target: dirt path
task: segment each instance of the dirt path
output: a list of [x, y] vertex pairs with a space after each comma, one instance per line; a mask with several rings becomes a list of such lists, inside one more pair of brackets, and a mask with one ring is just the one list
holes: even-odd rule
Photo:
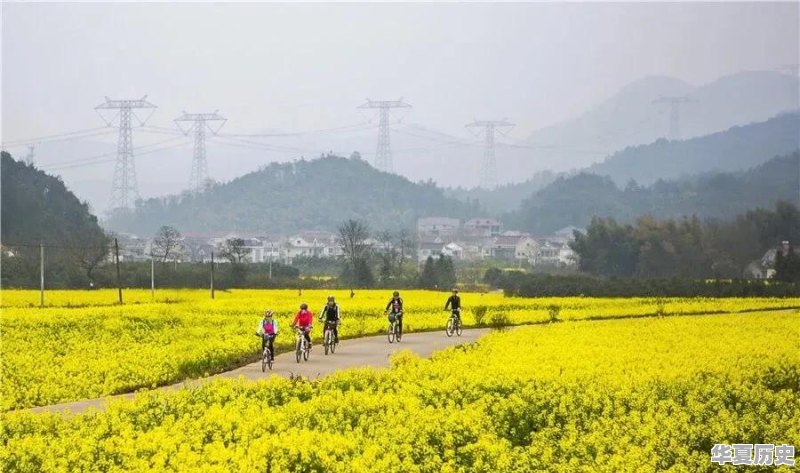
[[[490, 331], [486, 329], [465, 329], [461, 337], [447, 337], [443, 331], [412, 333], [404, 335], [401, 343], [389, 344], [385, 335], [345, 340], [338, 346], [335, 354], [326, 356], [322, 345], [315, 344], [309, 360], [297, 364], [294, 352], [277, 355], [272, 372], [261, 372], [261, 361], [207, 378], [186, 381], [157, 389], [166, 391], [180, 389], [190, 386], [196, 386], [213, 379], [243, 377], [250, 380], [260, 380], [272, 375], [288, 377], [292, 375], [300, 375], [310, 378], [321, 377], [343, 369], [366, 366], [384, 367], [389, 365], [389, 355], [406, 348], [423, 357], [429, 357], [436, 351], [455, 345], [473, 342]], [[62, 412], [81, 413], [91, 409], [102, 409], [111, 401], [133, 398], [136, 392], [118, 395], [34, 408], [27, 410], [34, 413], [47, 412]]]

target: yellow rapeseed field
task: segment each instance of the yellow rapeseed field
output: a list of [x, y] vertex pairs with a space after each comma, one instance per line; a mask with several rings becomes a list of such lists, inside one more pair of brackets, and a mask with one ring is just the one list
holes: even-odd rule
[[[158, 290], [153, 303], [149, 290], [125, 290], [125, 305], [116, 305], [117, 292], [113, 290], [83, 291], [48, 291], [46, 308], [38, 308], [38, 291], [6, 290], [2, 292], [2, 343], [2, 411], [96, 397], [153, 387], [220, 372], [255, 360], [260, 342], [252, 335], [265, 307], [275, 310], [281, 327], [285, 330], [301, 302], [307, 302], [315, 313], [322, 307], [328, 294], [334, 294], [342, 307], [343, 323], [340, 333], [345, 338], [379, 333], [387, 328], [383, 310], [392, 292], [380, 290], [357, 290], [353, 299], [348, 291], [246, 290], [218, 291], [213, 301], [204, 290]], [[559, 320], [575, 320], [660, 314], [664, 315], [733, 312], [781, 308], [800, 307], [800, 299], [746, 298], [742, 299], [564, 298], [506, 298], [501, 294], [463, 293], [464, 320], [467, 325], [476, 325], [476, 307], [487, 308], [482, 324], [497, 323], [522, 324], [549, 321], [555, 307]], [[442, 310], [448, 293], [426, 291], [402, 291], [406, 310], [405, 331], [442, 329], [448, 315]], [[278, 348], [286, 348], [294, 341], [290, 335], [277, 338]]]
[[[313, 382], [273, 377], [263, 382], [215, 381], [200, 387], [176, 391], [142, 393], [133, 400], [117, 402], [104, 412], [69, 417], [53, 414], [7, 413], [0, 431], [0, 470], [20, 472], [127, 472], [150, 471], [201, 472], [545, 472], [701, 472], [722, 470], [710, 462], [710, 450], [715, 443], [768, 443], [800, 446], [800, 312], [791, 312], [693, 317], [662, 317], [544, 324], [491, 333], [475, 344], [448, 349], [427, 360], [404, 351], [393, 357], [391, 369], [352, 369]], [[790, 471], [785, 467], [746, 467], [747, 471]]]

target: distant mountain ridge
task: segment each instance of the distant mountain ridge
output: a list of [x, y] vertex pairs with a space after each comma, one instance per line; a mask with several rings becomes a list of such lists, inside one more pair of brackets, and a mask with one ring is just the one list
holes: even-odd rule
[[626, 148], [587, 168], [590, 173], [608, 176], [621, 185], [632, 179], [641, 184], [650, 184], [659, 179], [672, 179], [687, 175], [712, 172], [728, 172], [745, 170], [763, 163], [773, 156], [791, 153], [800, 148], [800, 110], [789, 113], [784, 113], [763, 122], [734, 127], [724, 131], [683, 141], [670, 141], [662, 139], [650, 144]]
[[112, 215], [106, 223], [111, 230], [147, 235], [153, 234], [161, 225], [171, 225], [183, 232], [234, 232], [267, 235], [280, 235], [302, 230], [322, 230], [335, 231], [342, 222], [351, 218], [363, 220], [374, 230], [414, 229], [418, 217], [447, 215], [459, 218], [467, 218], [479, 215], [477, 203], [466, 203], [445, 196], [443, 191], [432, 182], [414, 183], [403, 177], [378, 171], [364, 161], [330, 156], [309, 161], [303, 160], [281, 164], [273, 163], [261, 169], [194, 195], [188, 193], [143, 201], [132, 213]]
[[669, 135], [670, 113], [668, 104], [652, 103], [660, 97], [685, 96], [693, 101], [680, 106], [680, 136], [684, 139], [715, 133], [733, 127], [766, 120], [780, 113], [800, 108], [800, 81], [799, 77], [768, 71], [747, 71], [722, 77], [710, 83], [695, 87], [675, 78], [659, 76], [647, 77], [628, 85], [604, 102], [573, 119], [535, 131], [527, 139], [537, 149], [527, 157], [513, 156], [507, 165], [524, 175], [546, 168], [558, 171], [583, 168], [601, 160], [608, 155], [624, 148], [653, 142]]
[[651, 215], [658, 218], [671, 218], [694, 215], [701, 217], [728, 219], [755, 207], [770, 207], [779, 201], [797, 202], [800, 195], [800, 151], [790, 155], [776, 157], [745, 172], [700, 174], [676, 180], [659, 180], [647, 187], [630, 184], [621, 189], [609, 177], [586, 173], [560, 178], [524, 201], [519, 210], [506, 214], [503, 219], [506, 226], [539, 234], [546, 234], [570, 225], [585, 227], [593, 216], [610, 217], [626, 222], [643, 215]]

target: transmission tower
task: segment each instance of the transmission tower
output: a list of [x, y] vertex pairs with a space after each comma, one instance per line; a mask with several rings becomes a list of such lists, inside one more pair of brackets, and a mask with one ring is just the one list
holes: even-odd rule
[[402, 98], [396, 101], [374, 101], [369, 99], [357, 109], [377, 109], [379, 112], [379, 127], [378, 140], [374, 166], [381, 171], [389, 172], [393, 172], [392, 156], [390, 142], [390, 119], [391, 109], [400, 108], [411, 108], [411, 105], [405, 103]]
[[35, 146], [33, 145], [28, 145], [27, 148], [28, 148], [28, 152], [24, 158], [24, 162], [28, 165], [33, 165], [34, 161], [35, 151]]
[[669, 136], [670, 140], [677, 140], [681, 138], [680, 129], [680, 109], [682, 104], [691, 103], [696, 101], [686, 96], [672, 96], [670, 97], [661, 97], [653, 101], [654, 104], [666, 103], [670, 105], [670, 113]]
[[[478, 137], [482, 133], [485, 138], [485, 144], [484, 157], [480, 167], [479, 178], [479, 184], [481, 188], [492, 189], [496, 187], [497, 183], [497, 178], [495, 152], [495, 133], [498, 132], [505, 135], [516, 125], [505, 120], [485, 121], [476, 121], [466, 125], [467, 129]], [[482, 130], [476, 133], [472, 131], [476, 128], [481, 128]]]
[[[216, 135], [227, 120], [216, 112], [210, 113], [195, 113], [189, 114], [184, 111], [181, 116], [174, 120], [178, 128], [186, 135], [194, 131], [194, 144], [192, 165], [189, 183], [189, 187], [192, 192], [200, 192], [208, 179], [208, 170], [206, 156], [206, 149], [205, 140], [207, 131]], [[183, 123], [191, 123], [186, 129], [180, 125]], [[213, 126], [216, 122], [219, 126]]]
[[[135, 119], [139, 122], [139, 126], [144, 125], [156, 107], [148, 101], [146, 95], [140, 99], [128, 100], [115, 100], [105, 97], [106, 101], [94, 108], [109, 127], [117, 120], [119, 131], [118, 137], [117, 156], [113, 180], [110, 210], [123, 209], [130, 209], [135, 200], [139, 198], [133, 150], [132, 131], [132, 120]], [[136, 115], [135, 110], [150, 110], [150, 114], [143, 120]], [[109, 120], [103, 115], [104, 111], [117, 111]]]

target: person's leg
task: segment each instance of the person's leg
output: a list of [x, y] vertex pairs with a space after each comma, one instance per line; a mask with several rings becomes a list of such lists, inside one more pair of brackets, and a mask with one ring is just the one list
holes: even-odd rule
[[334, 325], [333, 327], [333, 331], [335, 342], [336, 343], [338, 343], [339, 342], [338, 329], [339, 322], [337, 321]]
[[269, 348], [272, 361], [273, 360], [274, 360], [275, 353], [274, 350], [274, 340], [275, 336], [273, 336], [269, 338]]
[[397, 315], [398, 321], [398, 330], [402, 335], [403, 325], [403, 314], [401, 313]]
[[304, 336], [306, 339], [309, 345], [310, 347], [312, 343], [310, 335], [310, 330], [304, 330]]

